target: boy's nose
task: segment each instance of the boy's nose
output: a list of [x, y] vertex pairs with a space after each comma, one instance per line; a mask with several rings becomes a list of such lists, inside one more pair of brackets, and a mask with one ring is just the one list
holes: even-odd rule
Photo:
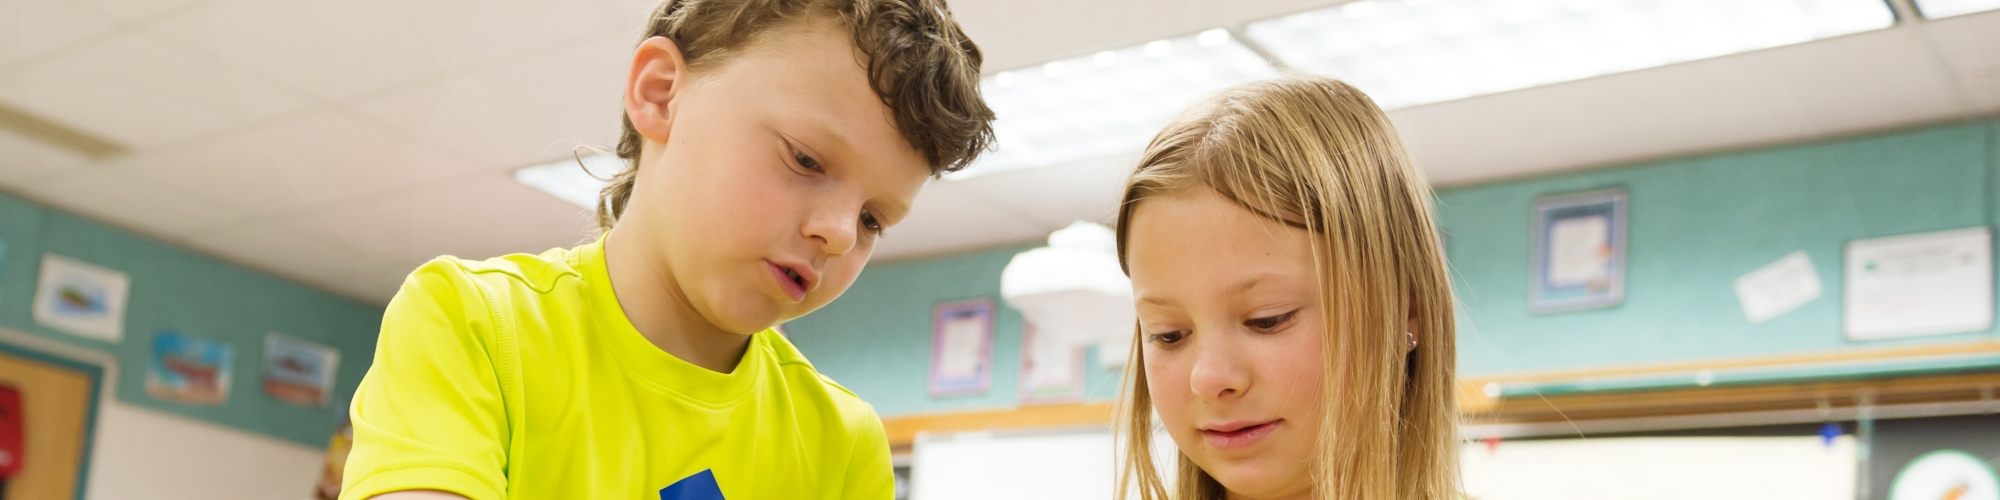
[[[824, 210], [808, 218], [803, 230], [804, 235], [813, 242], [819, 252], [833, 256], [843, 255], [852, 249], [857, 239], [858, 215], [843, 217], [840, 210]], [[858, 214], [858, 210], [844, 213]]]

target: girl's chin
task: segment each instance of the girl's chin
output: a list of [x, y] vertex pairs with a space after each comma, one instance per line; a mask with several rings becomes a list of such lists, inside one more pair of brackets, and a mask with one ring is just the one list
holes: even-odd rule
[[1278, 464], [1244, 463], [1234, 464], [1218, 470], [1203, 468], [1210, 471], [1210, 475], [1236, 496], [1246, 498], [1274, 499], [1299, 497], [1310, 491], [1311, 481], [1305, 470], [1301, 470], [1294, 474], [1282, 474], [1270, 467]]

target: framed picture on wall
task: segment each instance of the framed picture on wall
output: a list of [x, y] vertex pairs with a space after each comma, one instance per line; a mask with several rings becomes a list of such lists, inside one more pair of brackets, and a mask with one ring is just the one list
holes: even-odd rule
[[993, 365], [994, 305], [992, 299], [976, 299], [938, 304], [934, 309], [932, 353], [928, 379], [928, 393], [932, 396], [953, 396], [985, 393], [990, 388]]
[[1536, 200], [1533, 209], [1531, 265], [1531, 310], [1540, 314], [1610, 307], [1620, 304], [1623, 300], [1626, 249], [1627, 193], [1624, 189], [1615, 188], [1545, 197]]
[[1022, 327], [1022, 350], [1018, 392], [1018, 399], [1023, 404], [1040, 404], [1080, 401], [1084, 395], [1086, 346], [1066, 343], [1052, 335], [1042, 335], [1031, 323], [1024, 320]]

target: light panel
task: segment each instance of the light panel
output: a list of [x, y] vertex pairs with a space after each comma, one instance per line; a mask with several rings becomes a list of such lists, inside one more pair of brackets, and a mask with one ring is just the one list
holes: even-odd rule
[[[566, 158], [532, 166], [520, 168], [514, 171], [514, 180], [550, 194], [558, 198], [587, 209], [596, 209], [599, 194], [607, 183], [597, 178], [608, 179], [625, 168], [625, 162], [610, 154], [600, 153], [585, 153], [572, 158]], [[587, 173], [583, 166], [589, 167]]]
[[982, 79], [981, 88], [988, 105], [995, 111], [996, 150], [986, 153], [972, 166], [946, 178], [962, 179], [1020, 168], [1055, 164], [1139, 150], [1171, 115], [1201, 97], [1230, 85], [1278, 75], [1274, 66], [1223, 30], [1216, 29], [1189, 36], [1164, 40], [1047, 63], [1039, 66], [1002, 72]]
[[1366, 0], [1250, 24], [1245, 34], [1293, 67], [1342, 79], [1368, 92], [1383, 108], [1399, 108], [1611, 74], [1885, 28], [1895, 24], [1895, 15], [1883, 0]]
[[1914, 4], [1923, 16], [1930, 19], [1937, 19], [1978, 12], [2000, 9], [2000, 0], [1915, 0]]

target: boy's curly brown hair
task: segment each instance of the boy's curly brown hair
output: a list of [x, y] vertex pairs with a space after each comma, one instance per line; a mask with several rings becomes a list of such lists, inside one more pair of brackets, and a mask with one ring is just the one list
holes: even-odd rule
[[[890, 109], [900, 133], [927, 161], [933, 174], [961, 170], [993, 143], [992, 114], [978, 91], [982, 54], [951, 16], [943, 0], [666, 0], [656, 8], [641, 41], [657, 36], [672, 39], [693, 71], [714, 67], [762, 35], [809, 15], [826, 14], [838, 19], [851, 32], [856, 46], [865, 58], [871, 86]], [[608, 230], [621, 214], [631, 194], [644, 141], [627, 117], [615, 154], [629, 165], [601, 191], [597, 213], [600, 229]]]

